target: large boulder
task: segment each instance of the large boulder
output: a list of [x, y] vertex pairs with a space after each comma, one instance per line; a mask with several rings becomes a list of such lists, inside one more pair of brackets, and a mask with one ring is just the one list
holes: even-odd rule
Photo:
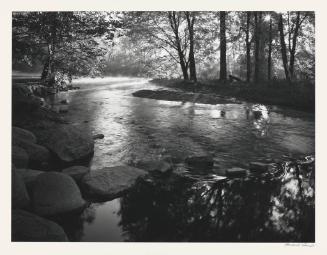
[[36, 143], [37, 140], [36, 139], [35, 135], [31, 132], [25, 129], [24, 129], [17, 127], [12, 127], [12, 136], [20, 140], [25, 140], [31, 143]]
[[48, 149], [43, 146], [33, 143], [30, 142], [26, 140], [15, 137], [13, 137], [12, 141], [13, 145], [18, 146], [24, 149], [27, 153], [29, 157], [29, 166], [33, 168], [39, 168], [43, 169], [47, 166], [50, 159], [50, 154]]
[[185, 161], [185, 162], [188, 166], [188, 167], [199, 170], [210, 170], [213, 168], [214, 162], [212, 157], [207, 155], [202, 155], [200, 156], [191, 156], [186, 158]]
[[26, 169], [22, 168], [20, 169], [15, 169], [17, 170], [15, 171], [21, 175], [28, 190], [32, 190], [33, 187], [35, 183], [36, 179], [40, 174], [45, 173], [42, 171], [30, 169]]
[[50, 151], [54, 153], [63, 164], [70, 165], [83, 162], [90, 159], [94, 152], [94, 142], [91, 135], [80, 128], [75, 127], [77, 126], [65, 125], [57, 125], [56, 128], [42, 130], [37, 133], [37, 136], [40, 141], [40, 143], [47, 147]]
[[100, 170], [92, 171], [83, 177], [82, 186], [84, 190], [88, 195], [101, 200], [110, 200], [120, 196], [121, 195], [132, 187], [133, 187], [137, 179], [143, 177], [148, 173], [143, 170], [128, 166], [116, 166], [112, 167], [107, 167]]
[[22, 148], [18, 146], [12, 146], [12, 163], [18, 168], [24, 168], [28, 166], [29, 158], [29, 157], [26, 151]]
[[26, 85], [22, 84], [13, 84], [12, 89], [12, 100], [13, 112], [17, 113], [18, 112], [31, 112], [41, 107], [42, 103], [42, 101], [39, 97], [33, 96], [33, 95], [30, 89]]
[[63, 229], [56, 223], [46, 219], [40, 217], [34, 214], [21, 210], [12, 210], [12, 241], [48, 242], [55, 241], [57, 242], [62, 241], [69, 241]]
[[75, 181], [79, 183], [86, 174], [89, 173], [90, 169], [88, 167], [82, 166], [71, 166], [73, 167], [69, 167], [62, 170], [62, 173], [66, 174], [72, 177]]
[[81, 195], [80, 191], [77, 185], [73, 179], [69, 176], [65, 174], [56, 172], [47, 172], [39, 175], [36, 179], [34, 184], [33, 195], [33, 204], [34, 210], [37, 214], [42, 215], [53, 215], [79, 211], [85, 207], [86, 203], [83, 199]]
[[30, 203], [30, 199], [25, 185], [24, 181], [22, 177], [19, 173], [17, 173], [15, 167], [12, 171], [12, 208], [17, 209], [26, 208], [28, 207]]
[[168, 173], [172, 171], [172, 165], [165, 161], [159, 161], [161, 160], [156, 161], [154, 160], [150, 160], [148, 161], [141, 161], [136, 164], [137, 167], [141, 169], [145, 170], [151, 173], [156, 173], [163, 174]]

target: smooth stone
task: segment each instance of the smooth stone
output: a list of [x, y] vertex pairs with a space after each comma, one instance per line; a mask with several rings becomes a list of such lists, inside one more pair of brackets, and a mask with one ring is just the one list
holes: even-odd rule
[[88, 167], [82, 166], [71, 166], [73, 167], [66, 168], [62, 170], [62, 173], [66, 174], [72, 177], [76, 182], [80, 182], [84, 176], [88, 173], [89, 173], [90, 169]]
[[58, 242], [65, 241], [69, 241], [63, 229], [56, 223], [38, 216], [34, 214], [21, 210], [12, 210], [12, 241], [40, 242], [49, 242], [54, 241]]
[[93, 135], [93, 139], [103, 139], [104, 137], [104, 135], [102, 134], [95, 134], [97, 135]]
[[41, 106], [41, 100], [39, 97], [33, 96], [32, 92], [28, 87], [28, 86], [21, 84], [13, 84], [12, 89], [12, 108], [14, 113], [19, 112], [30, 113], [40, 108]]
[[22, 148], [18, 146], [12, 146], [12, 163], [18, 168], [24, 168], [28, 166], [29, 158], [29, 157], [26, 151]]
[[64, 99], [59, 102], [62, 104], [67, 105], [68, 104], [68, 100], [66, 99]]
[[41, 174], [36, 178], [33, 191], [33, 204], [34, 210], [37, 214], [42, 215], [51, 215], [62, 214], [72, 212], [76, 212], [80, 210], [85, 207], [86, 203], [82, 197], [79, 189], [73, 178], [68, 175], [62, 173], [54, 172], [47, 172]]
[[41, 168], [43, 169], [48, 163], [50, 158], [50, 154], [48, 149], [40, 145], [21, 139], [13, 137], [12, 141], [14, 145], [18, 146], [24, 149], [27, 153], [29, 157], [29, 166], [33, 168]]
[[247, 172], [246, 169], [236, 167], [234, 168], [233, 168], [226, 170], [226, 176], [231, 177], [241, 177], [245, 176]]
[[185, 159], [185, 163], [190, 167], [195, 169], [204, 170], [210, 170], [213, 168], [214, 162], [212, 157], [210, 156], [190, 156]]
[[67, 113], [68, 111], [68, 105], [60, 105], [59, 109], [59, 113]]
[[128, 190], [133, 187], [137, 179], [145, 176], [147, 173], [146, 171], [136, 168], [128, 166], [115, 166], [113, 167], [108, 167], [98, 170], [92, 171], [85, 175], [82, 181], [82, 186], [84, 191], [90, 196], [94, 197], [98, 199], [110, 200], [118, 197]]
[[57, 125], [56, 128], [45, 130], [40, 131], [36, 133], [40, 143], [46, 147], [57, 156], [58, 159], [64, 164], [70, 165], [84, 161], [89, 160], [94, 152], [94, 142], [91, 136], [86, 132], [80, 128], [74, 126], [68, 125]]
[[249, 164], [249, 168], [252, 172], [253, 171], [257, 172], [255, 171], [263, 172], [268, 171], [268, 169], [270, 165], [270, 164], [258, 162], [252, 162]]
[[162, 161], [158, 160], [160, 161], [150, 160], [152, 161], [141, 161], [136, 164], [136, 167], [147, 171], [149, 172], [166, 173], [167, 173], [172, 171], [172, 166], [168, 162]]
[[30, 169], [16, 169], [16, 172], [20, 174], [21, 175], [28, 190], [31, 190], [34, 186], [36, 179], [40, 174], [45, 173], [42, 171]]
[[36, 143], [37, 141], [36, 136], [31, 132], [25, 129], [24, 129], [17, 127], [12, 127], [12, 136], [18, 139], [26, 140], [28, 142], [32, 143]]
[[30, 203], [30, 199], [24, 182], [23, 177], [18, 173], [17, 173], [15, 168], [13, 168], [12, 173], [12, 208], [17, 209], [27, 208], [28, 207]]

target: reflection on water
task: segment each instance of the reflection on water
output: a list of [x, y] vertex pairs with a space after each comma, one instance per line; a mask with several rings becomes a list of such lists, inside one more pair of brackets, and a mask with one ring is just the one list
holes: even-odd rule
[[[79, 222], [79, 228], [74, 225], [65, 225], [69, 230], [71, 240], [92, 241], [136, 241], [159, 242], [163, 241], [230, 242], [313, 242], [315, 221], [314, 210], [314, 164], [297, 165], [292, 162], [288, 162], [271, 169], [267, 174], [254, 174], [245, 178], [233, 179], [206, 177], [193, 180], [177, 177], [167, 177], [163, 179], [154, 179], [140, 180], [132, 190], [122, 198], [100, 204], [94, 204], [83, 213]], [[84, 235], [77, 236], [72, 229]]]
[[[110, 78], [78, 81], [81, 90], [60, 93], [47, 101], [54, 106], [64, 99], [69, 100], [68, 111], [65, 115], [74, 125], [89, 129], [93, 134], [104, 133], [105, 139], [96, 141], [94, 157], [90, 166], [92, 170], [123, 163], [132, 165], [135, 161], [149, 159], [170, 158], [175, 162], [181, 162], [189, 155], [210, 154], [214, 156], [214, 169], [205, 175], [195, 175], [182, 170], [192, 178], [174, 178], [170, 180], [140, 182], [134, 190], [122, 198], [101, 204], [92, 204], [81, 217], [70, 222], [67, 227], [71, 240], [94, 241], [277, 241], [312, 241], [314, 237], [314, 167], [288, 165], [284, 162], [280, 169], [265, 176], [253, 176], [248, 178], [231, 180], [218, 177], [225, 174], [225, 170], [232, 167], [247, 167], [251, 161], [270, 162], [283, 159], [294, 159], [314, 154], [314, 117], [303, 113], [249, 103], [208, 105], [195, 103], [164, 101], [131, 97], [135, 90], [159, 88], [143, 79], [114, 79]], [[179, 163], [178, 168], [183, 170], [183, 165]]]

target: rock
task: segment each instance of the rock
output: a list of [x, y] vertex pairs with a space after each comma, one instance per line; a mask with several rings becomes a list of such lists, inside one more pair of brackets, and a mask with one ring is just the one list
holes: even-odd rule
[[29, 157], [26, 151], [22, 148], [18, 146], [12, 146], [12, 163], [18, 168], [24, 168], [28, 166], [29, 158]]
[[81, 195], [80, 191], [77, 185], [73, 179], [69, 176], [65, 174], [56, 172], [48, 172], [39, 175], [35, 181], [33, 192], [33, 203], [34, 210], [37, 214], [42, 215], [52, 215], [61, 214], [78, 211], [85, 207], [86, 203], [83, 199]]
[[59, 108], [59, 113], [67, 113], [68, 111], [68, 105], [61, 105]]
[[36, 179], [40, 174], [44, 173], [43, 171], [28, 169], [16, 169], [16, 172], [20, 174], [21, 175], [28, 190], [32, 190], [34, 186]]
[[62, 104], [67, 105], [68, 104], [68, 100], [66, 99], [64, 99], [59, 102]]
[[29, 166], [33, 168], [39, 168], [44, 169], [47, 165], [49, 161], [50, 157], [50, 154], [48, 149], [40, 145], [26, 141], [26, 140], [13, 137], [12, 141], [14, 145], [18, 146], [22, 148], [27, 152], [29, 159]]
[[142, 161], [137, 163], [136, 166], [141, 169], [145, 170], [149, 172], [160, 173], [164, 174], [172, 171], [172, 167], [168, 162], [162, 161], [156, 161], [152, 160], [154, 161]]
[[15, 169], [13, 169], [12, 174], [12, 208], [17, 209], [26, 208], [28, 207], [30, 203], [30, 199], [25, 185], [24, 181], [22, 177], [19, 173], [17, 173]]
[[91, 136], [85, 131], [74, 126], [68, 125], [57, 125], [56, 128], [50, 129], [39, 130], [36, 134], [41, 144], [48, 148], [52, 152], [53, 152], [64, 165], [70, 165], [82, 162], [90, 159], [94, 152], [94, 142]]
[[249, 165], [250, 170], [256, 172], [264, 172], [268, 171], [269, 166], [270, 164], [258, 162], [251, 162]]
[[12, 136], [18, 139], [27, 141], [28, 142], [32, 143], [36, 143], [37, 140], [36, 139], [35, 135], [31, 132], [27, 130], [17, 127], [12, 127]]
[[95, 134], [97, 135], [93, 135], [93, 139], [103, 139], [104, 137], [104, 135], [102, 134]]
[[25, 112], [25, 113], [34, 111], [39, 108], [40, 108], [42, 103], [39, 97], [33, 96], [32, 93], [26, 85], [20, 84], [13, 84], [12, 89], [12, 105], [13, 111], [14, 113], [21, 112]]
[[208, 156], [192, 156], [185, 159], [185, 163], [190, 167], [195, 169], [204, 170], [211, 170], [213, 167], [214, 162], [212, 157]]
[[84, 176], [88, 173], [89, 173], [90, 169], [88, 167], [82, 166], [73, 166], [62, 170], [62, 173], [66, 174], [72, 177], [76, 182], [80, 182]]
[[63, 229], [56, 223], [46, 219], [40, 217], [34, 214], [21, 210], [12, 210], [12, 241], [22, 241], [41, 242], [46, 241], [44, 242], [57, 241], [55, 242], [64, 241], [69, 241]]
[[128, 166], [116, 166], [112, 167], [107, 167], [96, 171], [92, 171], [83, 177], [82, 186], [87, 194], [98, 199], [110, 200], [118, 197], [132, 187], [135, 183], [138, 178], [144, 177], [147, 173], [143, 170], [136, 168]]
[[231, 177], [242, 177], [246, 175], [247, 171], [245, 169], [236, 167], [234, 168], [233, 168], [226, 170], [226, 176]]

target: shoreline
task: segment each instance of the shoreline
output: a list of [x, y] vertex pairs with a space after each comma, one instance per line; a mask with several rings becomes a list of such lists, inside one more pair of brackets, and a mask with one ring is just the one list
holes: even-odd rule
[[[221, 103], [231, 102], [236, 103], [240, 100], [255, 103], [267, 104], [269, 105], [289, 108], [293, 110], [297, 110], [315, 114], [315, 93], [314, 84], [310, 88], [308, 84], [294, 84], [295, 88], [285, 84], [285, 81], [277, 81], [274, 86], [265, 84], [262, 86], [254, 86], [251, 84], [243, 82], [223, 83], [219, 81], [212, 80], [208, 81], [202, 81], [195, 83], [178, 79], [154, 79], [149, 82], [165, 87], [175, 89], [178, 91], [169, 91], [169, 93], [164, 93], [159, 90], [154, 90], [148, 91], [140, 90], [133, 93], [134, 96], [161, 100], [176, 101], [192, 101], [194, 96], [190, 97], [190, 93], [196, 93], [200, 94], [199, 103], [215, 104], [223, 102]], [[184, 97], [182, 93], [186, 93]]]

